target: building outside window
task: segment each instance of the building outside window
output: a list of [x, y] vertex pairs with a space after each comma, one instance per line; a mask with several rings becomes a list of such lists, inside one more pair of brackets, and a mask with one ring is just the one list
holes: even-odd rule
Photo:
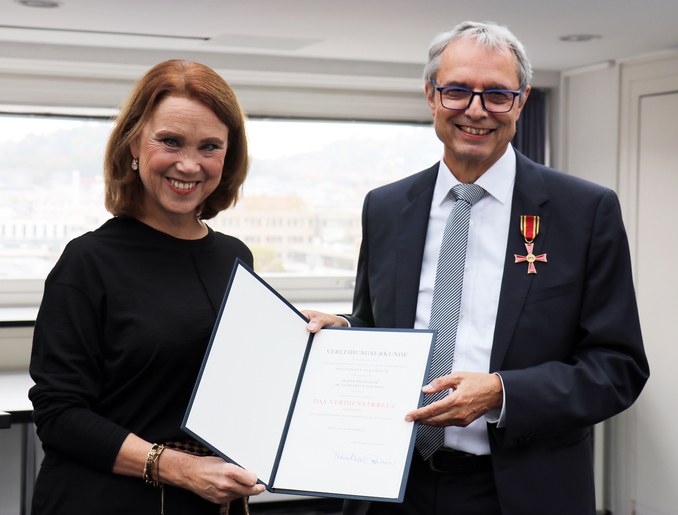
[[[255, 269], [261, 273], [285, 273], [320, 275], [355, 272], [361, 235], [361, 212], [364, 196], [369, 190], [430, 166], [442, 156], [442, 149], [431, 127], [423, 126], [306, 121], [250, 120], [247, 127], [252, 163], [240, 203], [207, 222], [213, 229], [238, 237], [250, 246], [255, 256]], [[44, 279], [69, 240], [96, 228], [112, 216], [104, 209], [102, 163], [106, 141], [113, 125], [111, 112], [96, 116], [44, 116], [5, 112], [0, 118], [0, 279]]]

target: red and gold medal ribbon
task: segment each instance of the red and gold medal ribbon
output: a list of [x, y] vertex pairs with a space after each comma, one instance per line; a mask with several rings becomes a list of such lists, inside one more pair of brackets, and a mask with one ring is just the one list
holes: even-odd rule
[[525, 239], [527, 243], [532, 243], [538, 234], [539, 232], [539, 216], [534, 216], [522, 215], [520, 219], [520, 226], [521, 232]]

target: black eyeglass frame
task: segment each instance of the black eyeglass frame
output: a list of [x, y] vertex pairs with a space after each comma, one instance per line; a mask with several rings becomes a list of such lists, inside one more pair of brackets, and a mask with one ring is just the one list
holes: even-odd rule
[[[442, 107], [449, 110], [455, 110], [460, 111], [467, 110], [471, 105], [475, 96], [479, 96], [481, 101], [482, 106], [487, 112], [499, 114], [507, 113], [511, 111], [515, 103], [515, 99], [520, 93], [522, 88], [517, 91], [498, 89], [488, 90], [480, 92], [476, 92], [469, 89], [453, 86], [440, 86], [433, 80], [431, 81], [440, 95], [440, 102]], [[499, 111], [488, 109], [485, 104], [484, 95], [486, 93], [491, 93], [496, 92], [508, 93], [513, 95], [512, 101], [510, 107], [504, 111]], [[471, 94], [468, 105], [463, 108], [452, 108], [444, 106], [443, 97], [443, 91], [452, 89], [470, 92]]]

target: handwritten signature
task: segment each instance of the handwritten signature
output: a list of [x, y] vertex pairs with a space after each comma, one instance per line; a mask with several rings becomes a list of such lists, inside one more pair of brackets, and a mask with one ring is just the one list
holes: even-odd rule
[[383, 465], [392, 466], [396, 464], [396, 461], [390, 461], [384, 460], [375, 455], [370, 454], [364, 455], [357, 455], [353, 453], [340, 452], [334, 451], [335, 459], [340, 460], [351, 461], [367, 465]]

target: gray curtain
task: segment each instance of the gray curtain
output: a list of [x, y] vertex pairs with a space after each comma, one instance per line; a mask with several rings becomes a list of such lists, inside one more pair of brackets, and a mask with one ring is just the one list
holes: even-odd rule
[[546, 91], [533, 87], [518, 121], [516, 127], [516, 133], [512, 142], [513, 146], [527, 157], [536, 162], [545, 165], [546, 136]]

